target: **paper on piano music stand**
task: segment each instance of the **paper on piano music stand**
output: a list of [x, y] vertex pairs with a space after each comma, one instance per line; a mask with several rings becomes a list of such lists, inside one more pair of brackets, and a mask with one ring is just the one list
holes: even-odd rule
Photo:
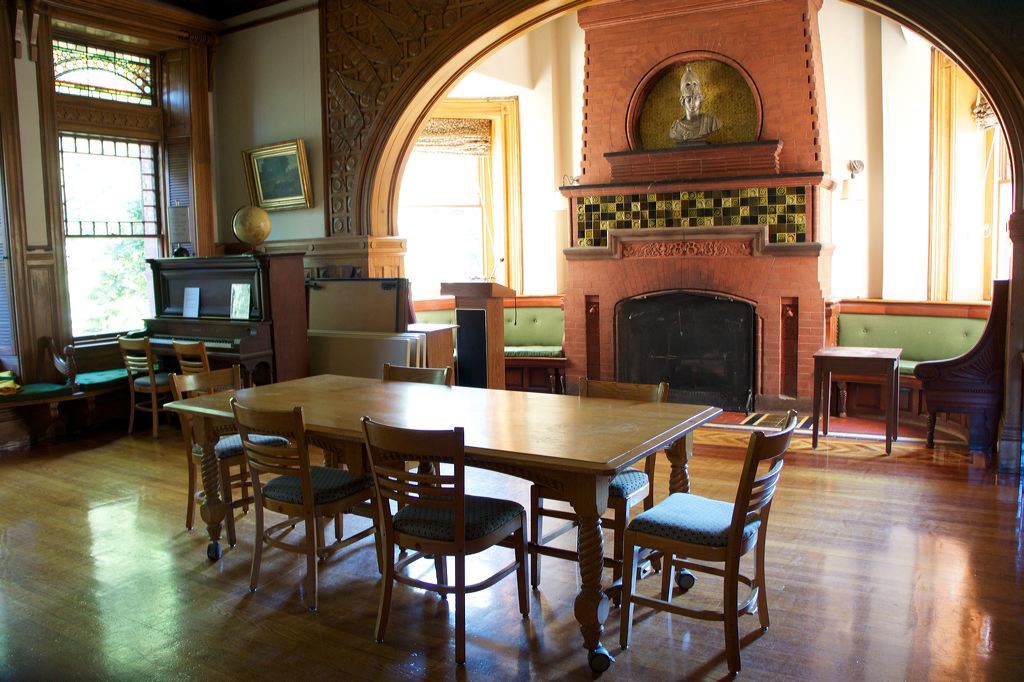
[[230, 308], [230, 319], [248, 319], [250, 314], [250, 307], [251, 289], [249, 283], [232, 283], [231, 287]]
[[183, 293], [183, 303], [182, 316], [188, 318], [197, 318], [199, 315], [199, 307], [200, 287], [185, 287]]

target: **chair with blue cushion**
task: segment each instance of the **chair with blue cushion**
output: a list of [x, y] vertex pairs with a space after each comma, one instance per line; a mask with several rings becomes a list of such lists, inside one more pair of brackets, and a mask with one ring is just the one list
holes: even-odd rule
[[[229, 545], [236, 546], [236, 535], [234, 521], [234, 510], [241, 507], [245, 513], [254, 500], [249, 491], [249, 478], [242, 444], [232, 425], [223, 425], [215, 450], [218, 466], [221, 498], [229, 509], [225, 521]], [[242, 388], [239, 365], [235, 365], [230, 368], [191, 374], [169, 374], [174, 400], [183, 400], [201, 395]], [[188, 467], [188, 495], [186, 517], [186, 529], [193, 528], [198, 473], [202, 460], [202, 450], [194, 438], [192, 417], [185, 413], [179, 413]], [[268, 435], [264, 442], [268, 443], [287, 444], [287, 439]], [[240, 490], [240, 498], [234, 499], [233, 492], [236, 488]]]
[[[613, 568], [613, 580], [621, 578], [623, 551], [622, 534], [629, 520], [631, 508], [643, 499], [645, 511], [653, 506], [654, 475], [656, 459], [654, 454], [645, 459], [643, 470], [629, 468], [614, 476], [609, 487], [608, 507], [613, 511], [613, 517], [602, 521], [613, 529], [613, 556], [605, 559], [605, 566]], [[566, 501], [564, 494], [534, 483], [531, 487], [531, 539], [530, 546], [532, 579], [534, 589], [540, 585], [540, 555], [576, 561], [578, 556], [575, 551], [548, 546], [551, 541], [575, 527], [577, 515], [569, 511], [545, 508], [543, 504], [545, 499]], [[580, 399], [603, 398], [648, 402], [667, 402], [669, 385], [665, 382], [655, 385], [589, 380], [583, 376], [579, 383]], [[542, 535], [543, 516], [571, 521], [546, 535]]]
[[[376, 628], [376, 640], [382, 643], [387, 626], [393, 583], [398, 582], [445, 595], [454, 592], [456, 600], [456, 663], [465, 663], [465, 628], [466, 594], [490, 587], [513, 572], [517, 572], [520, 613], [525, 617], [529, 615], [525, 529], [525, 511], [520, 504], [507, 500], [465, 495], [464, 433], [462, 428], [434, 431], [406, 429], [384, 425], [363, 416], [362, 422], [376, 493], [379, 521], [382, 537], [384, 578]], [[515, 560], [480, 583], [466, 585], [466, 557], [495, 545], [514, 548]], [[438, 580], [436, 584], [414, 579], [401, 571], [411, 563], [428, 555], [434, 558]], [[454, 556], [455, 585], [447, 584], [447, 556]], [[409, 462], [431, 463], [430, 470], [406, 471]], [[395, 547], [415, 551], [396, 562]], [[392, 513], [391, 501], [397, 502], [399, 511]]]
[[[727, 665], [732, 674], [740, 672], [739, 615], [758, 613], [762, 632], [770, 626], [765, 581], [765, 544], [770, 508], [783, 465], [783, 459], [797, 423], [797, 413], [790, 410], [783, 430], [769, 435], [754, 432], [750, 438], [735, 500], [731, 503], [684, 493], [674, 493], [651, 509], [640, 514], [628, 526], [625, 533], [626, 552], [621, 607], [620, 645], [625, 649], [630, 643], [633, 609], [636, 604], [700, 619], [724, 621]], [[680, 568], [721, 576], [724, 582], [723, 611], [689, 609], [672, 603], [673, 573]], [[635, 567], [640, 547], [656, 549], [663, 553], [666, 562], [660, 599], [636, 595]], [[752, 577], [740, 573], [740, 561], [751, 549], [756, 549]], [[750, 588], [743, 603], [738, 602], [740, 582]]]
[[[256, 530], [251, 571], [250, 591], [257, 589], [264, 544], [306, 556], [305, 600], [310, 612], [318, 608], [318, 584], [317, 561], [374, 533], [372, 526], [328, 546], [323, 538], [325, 522], [373, 499], [373, 485], [370, 477], [335, 468], [310, 465], [302, 407], [291, 410], [263, 410], [243, 406], [233, 396], [230, 401], [238, 434], [246, 455], [255, 501]], [[285, 520], [266, 527], [264, 509], [286, 516]], [[304, 527], [304, 535], [291, 541], [294, 527], [300, 524]], [[273, 435], [287, 440], [284, 445], [265, 440]], [[380, 557], [380, 539], [377, 535], [377, 556]]]
[[[129, 381], [130, 401], [129, 435], [133, 432], [136, 409], [150, 412], [152, 419], [152, 435], [155, 439], [158, 435], [158, 414], [164, 411], [161, 400], [165, 402], [171, 395], [171, 391], [168, 373], [156, 371], [156, 362], [150, 344], [149, 338], [139, 338], [119, 337], [118, 342]], [[138, 401], [138, 394], [148, 395], [148, 400]]]

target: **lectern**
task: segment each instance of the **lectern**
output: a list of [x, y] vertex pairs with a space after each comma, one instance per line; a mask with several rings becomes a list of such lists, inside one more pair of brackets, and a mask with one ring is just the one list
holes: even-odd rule
[[476, 309], [485, 310], [486, 388], [505, 389], [504, 350], [504, 312], [502, 299], [516, 296], [516, 292], [510, 288], [495, 282], [452, 282], [441, 284], [441, 295], [454, 295], [456, 302], [456, 309]]

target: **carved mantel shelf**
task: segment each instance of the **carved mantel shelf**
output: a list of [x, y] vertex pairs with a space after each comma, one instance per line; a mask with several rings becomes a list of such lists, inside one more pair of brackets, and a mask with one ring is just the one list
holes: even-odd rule
[[706, 228], [650, 228], [642, 230], [618, 229], [609, 230], [607, 247], [570, 247], [562, 250], [568, 260], [614, 259], [672, 257], [757, 257], [761, 256], [782, 257], [817, 257], [823, 252], [831, 251], [833, 246], [814, 242], [794, 244], [772, 244], [768, 242], [768, 232], [765, 226], [725, 226]]
[[643, 182], [685, 177], [690, 178], [717, 178], [756, 175], [778, 175], [780, 171], [780, 157], [783, 145], [781, 139], [756, 142], [725, 144], [708, 144], [668, 149], [626, 151], [604, 153], [605, 158], [611, 167], [611, 179], [616, 182]]

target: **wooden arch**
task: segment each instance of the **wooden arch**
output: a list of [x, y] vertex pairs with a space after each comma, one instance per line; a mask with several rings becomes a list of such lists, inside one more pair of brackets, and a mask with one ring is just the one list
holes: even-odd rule
[[[323, 40], [325, 170], [328, 190], [327, 235], [394, 235], [398, 188], [404, 164], [419, 127], [442, 93], [490, 52], [546, 20], [589, 3], [585, 0], [449, 0], [445, 2], [391, 2], [387, 14], [380, 8], [387, 3], [323, 0], [321, 17]], [[1015, 210], [1009, 224], [1014, 246], [1006, 389], [1000, 440], [1000, 468], [1019, 471], [1021, 436], [1021, 352], [1024, 348], [1024, 180], [1024, 43], [1018, 35], [1024, 20], [1024, 6], [1009, 6], [996, 0], [846, 0], [906, 25], [945, 51], [980, 85], [999, 117], [1009, 147], [1013, 171], [1013, 199]], [[373, 54], [362, 54], [362, 63], [353, 64], [351, 47], [358, 49], [358, 36], [345, 27], [361, 24], [378, 29]], [[417, 19], [411, 36], [405, 28], [409, 18]]]

